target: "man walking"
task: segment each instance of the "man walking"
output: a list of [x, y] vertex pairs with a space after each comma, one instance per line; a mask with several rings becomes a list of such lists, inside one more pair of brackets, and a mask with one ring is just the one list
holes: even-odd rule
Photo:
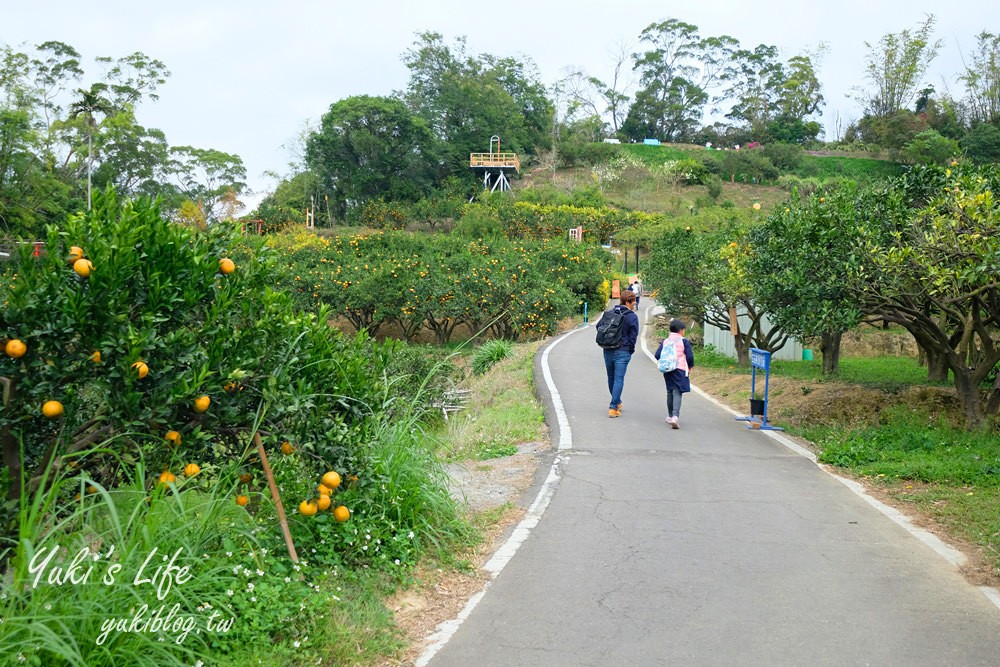
[[604, 347], [603, 351], [608, 381], [608, 386], [611, 397], [608, 413], [609, 418], [615, 418], [621, 415], [622, 403], [621, 399], [627, 367], [634, 351], [638, 335], [639, 324], [638, 317], [634, 311], [636, 307], [636, 293], [630, 290], [624, 290], [620, 297], [620, 304], [615, 306], [611, 312], [622, 316], [622, 328], [620, 342], [616, 347]]

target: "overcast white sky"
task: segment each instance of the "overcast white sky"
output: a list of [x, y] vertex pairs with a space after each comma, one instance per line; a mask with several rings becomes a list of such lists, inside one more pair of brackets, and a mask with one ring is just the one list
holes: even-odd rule
[[843, 0], [828, 2], [801, 0], [704, 0], [697, 2], [621, 0], [508, 0], [490, 3], [473, 0], [171, 0], [164, 2], [105, 0], [0, 0], [0, 43], [17, 48], [51, 40], [65, 42], [82, 53], [87, 86], [100, 71], [92, 59], [98, 56], [120, 57], [139, 51], [164, 62], [172, 75], [159, 91], [160, 99], [138, 108], [138, 123], [163, 130], [170, 145], [190, 145], [238, 154], [245, 162], [250, 186], [259, 196], [245, 198], [250, 204], [275, 185], [264, 172], [289, 173], [290, 151], [306, 123], [316, 123], [333, 102], [356, 94], [387, 95], [406, 86], [408, 75], [400, 56], [413, 44], [417, 31], [437, 31], [450, 42], [465, 35], [469, 52], [530, 58], [537, 64], [543, 83], [552, 84], [574, 66], [605, 80], [610, 75], [615, 47], [624, 42], [638, 50], [637, 36], [649, 23], [675, 18], [698, 26], [702, 36], [727, 34], [737, 38], [746, 49], [761, 43], [779, 46], [783, 60], [826, 42], [830, 49], [818, 72], [827, 102], [823, 119], [828, 138], [859, 116], [857, 105], [844, 96], [853, 86], [864, 85], [865, 42], [876, 43], [884, 34], [917, 27], [929, 12], [937, 17], [936, 36], [945, 42], [926, 79], [939, 91], [963, 92], [956, 79], [981, 30], [1000, 33], [1000, 19], [994, 0]]

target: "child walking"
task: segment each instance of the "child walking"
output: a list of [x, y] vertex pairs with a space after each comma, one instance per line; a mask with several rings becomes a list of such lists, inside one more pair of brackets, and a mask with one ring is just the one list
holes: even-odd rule
[[679, 417], [683, 393], [687, 393], [691, 391], [690, 378], [690, 370], [694, 365], [694, 358], [692, 346], [684, 336], [685, 326], [684, 322], [678, 319], [672, 319], [669, 325], [670, 335], [661, 342], [655, 354], [655, 359], [660, 360], [665, 346], [673, 346], [676, 353], [676, 368], [663, 374], [666, 386], [668, 414], [665, 421], [674, 429], [679, 429]]

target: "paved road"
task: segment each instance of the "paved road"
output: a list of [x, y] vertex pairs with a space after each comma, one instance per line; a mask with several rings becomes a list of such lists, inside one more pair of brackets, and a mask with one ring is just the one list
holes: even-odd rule
[[1000, 664], [1000, 611], [979, 588], [969, 585], [945, 559], [807, 459], [759, 431], [751, 431], [720, 406], [694, 393], [685, 395], [679, 431], [665, 425], [665, 391], [654, 363], [637, 350], [627, 375], [622, 418], [609, 420], [603, 362], [591, 327], [570, 334], [548, 349], [551, 377], [566, 414], [562, 429], [540, 372], [537, 381], [548, 401], [554, 441], [572, 445], [557, 454], [548, 505], [535, 527], [447, 642], [421, 657], [430, 667], [829, 666], [963, 666]]

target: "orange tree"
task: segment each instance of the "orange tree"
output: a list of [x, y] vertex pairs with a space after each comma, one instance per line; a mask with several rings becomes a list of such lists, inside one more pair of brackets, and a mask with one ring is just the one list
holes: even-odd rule
[[[110, 192], [98, 199], [92, 211], [49, 229], [45, 253], [35, 258], [27, 251], [4, 268], [0, 337], [23, 342], [24, 354], [0, 357], [5, 399], [0, 415], [5, 481], [10, 501], [37, 488], [46, 469], [63, 467], [65, 457], [100, 444], [105, 454], [87, 458], [79, 470], [107, 487], [114, 487], [121, 473], [114, 461], [143, 465], [148, 471], [179, 470], [186, 462], [224, 466], [245, 456], [248, 433], [258, 428], [269, 442], [294, 441], [301, 449], [304, 473], [334, 468], [361, 475], [369, 464], [360, 448], [387, 395], [384, 381], [394, 354], [363, 336], [351, 339], [329, 329], [326, 314], [299, 314], [285, 294], [270, 289], [273, 254], [252, 238], [238, 244], [230, 230], [217, 225], [203, 232], [166, 221], [153, 201], [122, 202]], [[73, 268], [83, 260], [90, 268], [86, 278]]]
[[[952, 164], [951, 168], [917, 167], [905, 176], [877, 187], [865, 198], [853, 233], [857, 239], [857, 260], [848, 266], [847, 284], [863, 310], [906, 328], [928, 354], [929, 366], [941, 365], [946, 373], [950, 371], [968, 429], [978, 428], [1000, 412], [1000, 385], [991, 376], [1000, 360], [1000, 239], [1000, 205], [995, 194], [1000, 184], [1000, 172], [995, 167]], [[891, 211], [885, 201], [898, 201], [902, 210]], [[982, 384], [990, 385], [983, 402]]]
[[395, 322], [408, 340], [424, 328], [430, 328], [439, 344], [448, 342], [459, 323], [476, 332], [490, 324], [494, 334], [507, 338], [551, 334], [558, 319], [582, 310], [582, 302], [589, 301], [592, 308], [603, 304], [600, 288], [611, 257], [597, 246], [571, 243], [561, 240], [512, 242], [501, 237], [472, 241], [453, 235], [382, 232], [365, 236], [342, 237], [305, 247], [293, 240], [273, 237], [268, 241], [281, 249], [286, 271], [279, 284], [290, 291], [304, 308], [329, 307], [332, 313], [345, 317], [357, 329], [375, 333], [387, 322]]
[[[188, 664], [266, 646], [267, 657], [327, 654], [331, 646], [309, 647], [309, 640], [333, 644], [329, 631], [344, 620], [328, 618], [334, 576], [358, 566], [399, 577], [429, 548], [444, 552], [465, 532], [439, 468], [421, 438], [430, 373], [401, 342], [376, 343], [363, 334], [349, 338], [329, 328], [329, 311], [300, 312], [286, 293], [271, 288], [278, 255], [255, 237], [242, 240], [223, 225], [201, 231], [165, 220], [154, 201], [121, 201], [109, 192], [96, 198], [94, 209], [47, 231], [46, 252], [35, 258], [29, 250], [4, 265], [0, 281], [0, 375], [4, 389], [0, 420], [4, 460], [0, 478], [8, 490], [0, 525], [0, 599], [4, 600], [0, 642], [12, 656], [23, 650], [28, 665], [107, 664], [163, 665]], [[111, 546], [131, 576], [154, 545], [199, 576], [174, 593], [182, 614], [199, 614], [207, 605], [237, 620], [229, 634], [190, 636], [185, 646], [159, 643], [155, 635], [114, 632], [103, 647], [94, 642], [105, 617], [132, 614], [138, 600], [130, 577], [78, 586], [33, 588], [29, 564], [42, 547], [73, 549], [73, 544]], [[302, 563], [288, 563], [276, 525], [274, 500], [267, 492], [250, 434], [262, 434]], [[322, 495], [318, 484], [335, 478], [341, 481]]]

